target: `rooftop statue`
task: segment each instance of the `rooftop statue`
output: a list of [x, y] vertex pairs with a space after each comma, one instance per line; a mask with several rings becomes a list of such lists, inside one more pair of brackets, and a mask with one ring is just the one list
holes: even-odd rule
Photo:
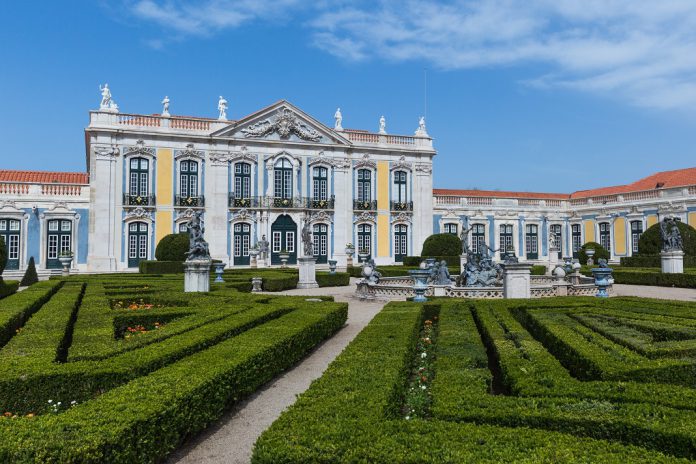
[[334, 116], [335, 122], [334, 130], [341, 131], [343, 130], [342, 123], [342, 114], [339, 106], [336, 111]]
[[189, 251], [186, 253], [187, 257], [187, 261], [210, 259], [208, 244], [204, 239], [203, 236], [205, 230], [202, 224], [201, 215], [202, 217], [202, 211], [197, 211], [186, 226], [189, 234]]
[[227, 120], [227, 115], [228, 103], [226, 99], [225, 99], [221, 96], [219, 96], [219, 100], [218, 105], [219, 115], [218, 120], [225, 121]]
[[118, 111], [118, 106], [113, 99], [107, 82], [102, 88], [101, 84], [99, 87], [102, 97], [100, 104], [100, 110]]
[[672, 217], [666, 217], [660, 224], [660, 230], [662, 242], [662, 252], [683, 251], [683, 241], [678, 226], [678, 221]]
[[419, 124], [418, 128], [415, 132], [415, 136], [420, 137], [428, 137], [428, 134], [426, 128], [425, 122], [425, 118], [426, 117], [422, 116], [419, 119]]
[[169, 117], [170, 116], [169, 109], [169, 105], [170, 101], [168, 97], [169, 96], [165, 96], [161, 103], [163, 105], [163, 109], [161, 115], [165, 117]]
[[382, 134], [386, 134], [386, 121], [384, 116], [382, 115], [379, 120], [379, 133]]

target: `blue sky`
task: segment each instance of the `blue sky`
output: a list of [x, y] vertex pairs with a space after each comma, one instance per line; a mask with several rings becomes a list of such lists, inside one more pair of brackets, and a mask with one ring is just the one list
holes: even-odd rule
[[197, 2], [170, 0], [1, 2], [0, 11], [0, 125], [3, 131], [0, 169], [85, 170], [84, 133], [89, 111], [99, 106], [99, 85], [107, 81], [122, 112], [159, 113], [164, 95], [170, 96], [172, 114], [215, 117], [218, 94], [230, 101], [229, 118], [238, 118], [284, 97], [331, 127], [335, 108], [341, 106], [344, 127], [377, 130], [379, 115], [385, 114], [388, 133], [412, 134], [424, 109], [424, 73], [427, 69], [427, 126], [438, 150], [434, 174], [436, 187], [564, 192], [629, 182], [657, 171], [696, 166], [696, 2], [689, 0], [584, 0], [394, 1], [206, 0]]

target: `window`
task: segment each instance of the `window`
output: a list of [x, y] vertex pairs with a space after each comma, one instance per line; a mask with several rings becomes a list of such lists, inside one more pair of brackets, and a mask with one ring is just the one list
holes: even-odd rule
[[359, 169], [357, 173], [358, 191], [358, 201], [371, 201], [371, 171], [367, 169]]
[[452, 223], [446, 223], [448, 224], [444, 224], [444, 233], [448, 233], [453, 235], [458, 236], [458, 224]]
[[403, 260], [407, 255], [408, 244], [407, 237], [408, 236], [407, 231], [408, 227], [405, 225], [401, 225], [397, 224], [394, 228], [395, 259], [396, 262], [403, 262]]
[[47, 243], [46, 264], [47, 268], [58, 268], [62, 267], [59, 261], [60, 254], [72, 251], [72, 221], [64, 219], [55, 219], [47, 221], [47, 227], [48, 231], [47, 238]]
[[[559, 224], [552, 224], [549, 228], [550, 235], [554, 236], [556, 246], [558, 249], [558, 258], [562, 258], [562, 226]], [[549, 253], [551, 252], [549, 245]]]
[[250, 261], [249, 254], [251, 233], [250, 235], [251, 227], [248, 223], [236, 223], [234, 226], [234, 235], [233, 244], [234, 264], [239, 265], [248, 265]]
[[0, 241], [4, 242], [7, 250], [7, 256], [6, 269], [11, 270], [19, 269], [20, 239], [20, 220], [14, 219], [0, 219]]
[[317, 263], [326, 263], [328, 256], [328, 226], [325, 224], [315, 224], [313, 227], [313, 238], [312, 242], [313, 248], [313, 253]]
[[572, 249], [573, 257], [576, 258], [578, 257], [578, 252], [582, 245], [581, 230], [581, 226], [578, 224], [572, 224], [571, 227]]
[[358, 254], [368, 254], [368, 259], [371, 254], [371, 242], [372, 226], [368, 224], [358, 224]]
[[285, 248], [288, 253], [294, 253], [295, 251], [295, 232], [293, 231], [289, 231], [287, 232], [286, 233], [286, 244]]
[[638, 248], [639, 240], [643, 232], [643, 225], [642, 221], [633, 221], [629, 224], [631, 225], [632, 253], [638, 253]]
[[481, 252], [480, 247], [485, 245], [485, 226], [482, 224], [473, 224], [471, 233], [472, 239], [472, 244], [471, 249], [473, 253], [477, 253]]
[[282, 250], [281, 233], [280, 231], [274, 231], [272, 235], [272, 252], [274, 253], [278, 253]]
[[394, 171], [394, 184], [395, 188], [394, 197], [394, 201], [399, 203], [403, 203], [407, 202], [407, 173], [403, 171]]
[[610, 229], [611, 225], [608, 223], [600, 223], [599, 226], [600, 245], [606, 249], [607, 251], [611, 251], [611, 236]]
[[186, 222], [181, 222], [183, 223], [179, 223], [178, 228], [179, 233], [188, 233], [187, 224]]
[[293, 196], [292, 164], [287, 159], [282, 158], [275, 164], [274, 173], [274, 178], [275, 186], [274, 193], [276, 198], [291, 199]]
[[251, 165], [248, 163], [237, 163], [234, 167], [234, 197], [238, 199], [249, 199], [251, 196]]
[[147, 223], [141, 222], [133, 222], [128, 225], [128, 267], [138, 267], [140, 261], [148, 259], [148, 227]]
[[312, 198], [316, 201], [327, 200], [328, 198], [328, 172], [327, 168], [323, 167], [314, 167], [313, 170], [313, 194]]
[[538, 259], [538, 226], [534, 224], [526, 225], [526, 238], [525, 245], [526, 255], [528, 259]]
[[514, 251], [513, 238], [513, 225], [507, 224], [500, 224], [499, 246], [501, 257], [505, 255], [510, 249]]
[[198, 196], [198, 163], [195, 161], [185, 160], [180, 163], [180, 195], [185, 198]]
[[130, 177], [129, 194], [136, 196], [147, 196], [149, 191], [149, 161], [144, 158], [137, 158], [130, 158]]

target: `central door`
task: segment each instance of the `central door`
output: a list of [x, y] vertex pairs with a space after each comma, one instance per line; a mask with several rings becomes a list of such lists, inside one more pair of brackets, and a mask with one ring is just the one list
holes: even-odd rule
[[250, 256], [249, 252], [250, 248], [251, 230], [251, 226], [246, 223], [236, 223], [234, 226], [234, 244], [233, 242], [234, 250], [234, 265], [250, 265]]
[[297, 260], [296, 246], [297, 226], [289, 215], [280, 215], [271, 226], [271, 264], [282, 264], [280, 257], [280, 252], [285, 252], [289, 255], [288, 264], [295, 264]]

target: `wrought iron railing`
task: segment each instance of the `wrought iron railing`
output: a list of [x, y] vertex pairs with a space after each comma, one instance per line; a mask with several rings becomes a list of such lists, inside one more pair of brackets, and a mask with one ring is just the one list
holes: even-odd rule
[[156, 206], [156, 200], [155, 195], [138, 195], [127, 193], [123, 193], [123, 206]]
[[320, 200], [309, 198], [306, 200], [307, 208], [312, 209], [334, 209], [334, 196], [329, 197], [331, 198]]
[[234, 193], [229, 194], [229, 207], [234, 208], [254, 208], [259, 207], [260, 202], [258, 197], [236, 197]]
[[353, 206], [354, 210], [376, 210], [377, 208], [377, 201], [375, 200], [370, 201], [368, 200], [354, 200], [353, 202]]
[[203, 195], [197, 196], [185, 196], [175, 195], [175, 206], [180, 207], [205, 207], [205, 200]]
[[391, 211], [412, 211], [413, 209], [413, 202], [411, 201], [408, 202], [390, 201]]

